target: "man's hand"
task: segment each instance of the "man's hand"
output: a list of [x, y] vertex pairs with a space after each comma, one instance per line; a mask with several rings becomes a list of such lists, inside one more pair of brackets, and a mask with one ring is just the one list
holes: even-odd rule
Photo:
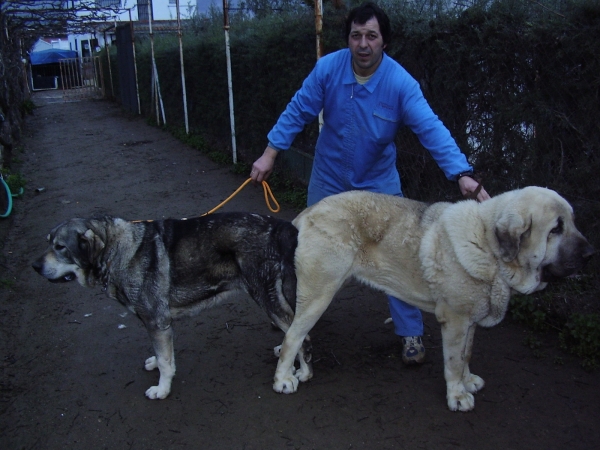
[[[476, 192], [480, 185], [477, 181], [472, 178], [468, 176], [463, 176], [458, 180], [459, 188], [461, 192], [464, 197], [473, 198], [473, 194]], [[482, 185], [479, 191], [474, 199], [480, 202], [487, 200], [491, 198]]]
[[267, 146], [262, 156], [254, 162], [250, 175], [254, 183], [260, 183], [268, 178], [272, 171], [278, 151], [269, 146]]

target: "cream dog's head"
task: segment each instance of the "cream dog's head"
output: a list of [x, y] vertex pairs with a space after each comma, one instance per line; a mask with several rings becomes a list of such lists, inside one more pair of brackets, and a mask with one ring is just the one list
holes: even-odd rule
[[539, 187], [528, 187], [523, 189], [507, 192], [490, 201], [491, 213], [488, 217], [492, 220], [488, 225], [493, 230], [499, 259], [504, 278], [512, 288], [523, 294], [528, 294], [546, 287], [547, 282], [572, 275], [582, 268], [595, 251], [575, 226], [573, 210], [569, 203], [554, 191]]

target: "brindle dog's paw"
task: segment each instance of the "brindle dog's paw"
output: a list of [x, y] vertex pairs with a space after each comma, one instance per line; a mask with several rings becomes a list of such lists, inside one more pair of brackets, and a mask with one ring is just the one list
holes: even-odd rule
[[309, 381], [312, 377], [313, 373], [309, 366], [302, 367], [302, 365], [300, 368], [295, 371], [294, 376], [296, 378], [301, 382], [305, 382]]
[[150, 399], [164, 399], [169, 395], [170, 391], [169, 389], [165, 389], [160, 387], [161, 386], [151, 386], [145, 393], [146, 396]]
[[157, 368], [158, 367], [157, 358], [154, 356], [152, 356], [145, 361], [145, 370], [150, 371], [151, 371]]

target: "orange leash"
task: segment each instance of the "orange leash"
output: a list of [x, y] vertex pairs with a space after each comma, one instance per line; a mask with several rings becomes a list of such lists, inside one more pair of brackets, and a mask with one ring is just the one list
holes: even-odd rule
[[[273, 194], [267, 182], [263, 180], [262, 184], [264, 192], [265, 201], [268, 207], [271, 212], [276, 213], [280, 211], [280, 207]], [[244, 188], [253, 179], [248, 178], [238, 189], [225, 200], [218, 205], [214, 208], [206, 213], [201, 216], [204, 216], [213, 213], [217, 210], [223, 206], [228, 202]], [[272, 207], [270, 203], [271, 199], [276, 206], [276, 210]]]
[[[280, 206], [276, 200], [272, 192], [270, 187], [267, 182], [263, 180], [262, 184], [264, 192], [265, 201], [270, 211], [277, 214], [280, 210]], [[240, 192], [246, 185], [253, 180], [249, 177], [241, 186], [226, 199], [214, 208], [207, 212], [201, 215], [200, 217], [211, 214], [221, 208]], [[134, 220], [133, 223], [140, 222], [151, 222], [154, 220]], [[272, 207], [271, 200], [276, 206], [275, 208]], [[188, 220], [188, 218], [183, 218], [179, 220]]]

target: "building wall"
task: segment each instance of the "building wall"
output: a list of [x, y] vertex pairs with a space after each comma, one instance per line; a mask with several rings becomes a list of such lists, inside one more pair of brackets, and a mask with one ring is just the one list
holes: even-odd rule
[[69, 41], [67, 37], [54, 37], [50, 38], [40, 38], [34, 45], [31, 52], [35, 52], [47, 50], [55, 48], [65, 50], [70, 50]]
[[[116, 15], [108, 9], [106, 14], [110, 16], [109, 22], [116, 24], [120, 22], [137, 21], [148, 17], [147, 6], [151, 2], [153, 20], [177, 20], [176, 0], [104, 0], [109, 4], [120, 5], [121, 11]], [[34, 45], [32, 52], [53, 48], [59, 48], [77, 51], [80, 56], [91, 56], [97, 49], [111, 44], [114, 40], [114, 29], [105, 35], [107, 42], [104, 41], [104, 33], [100, 32], [95, 34], [73, 34], [58, 40], [41, 39]], [[223, 0], [179, 0], [180, 19], [185, 20], [190, 18], [197, 13], [204, 14], [208, 12], [211, 6], [222, 11]], [[228, 0], [228, 4], [232, 7], [238, 4], [240, 0]]]

